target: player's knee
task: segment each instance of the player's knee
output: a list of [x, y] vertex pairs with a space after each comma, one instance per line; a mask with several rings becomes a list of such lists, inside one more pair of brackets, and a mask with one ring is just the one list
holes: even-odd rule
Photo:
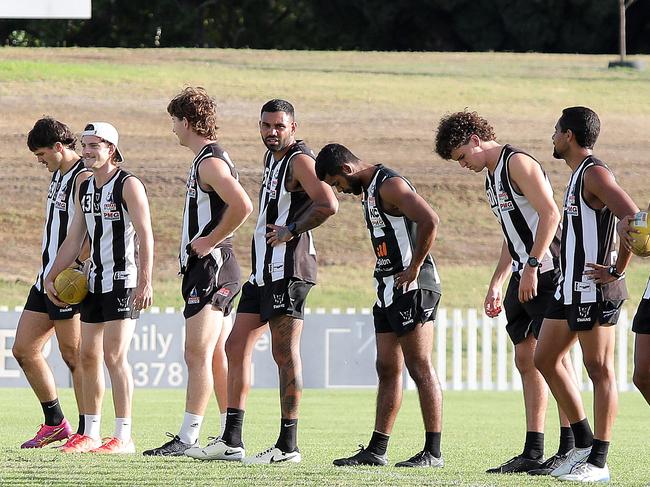
[[555, 361], [546, 355], [537, 351], [536, 351], [533, 358], [533, 363], [536, 369], [545, 377], [549, 377], [553, 372], [555, 365]]
[[33, 357], [35, 351], [16, 343], [15, 342], [12, 348], [12, 353], [15, 359], [21, 368]]
[[66, 364], [72, 373], [76, 369], [79, 364], [80, 360], [80, 353], [78, 347], [60, 347], [61, 356]]
[[524, 375], [525, 374], [536, 371], [536, 367], [533, 354], [515, 354], [515, 364], [520, 374]]
[[591, 360], [585, 360], [584, 364], [588, 374], [593, 383], [597, 383], [601, 381], [614, 378], [614, 369], [609, 364], [604, 361], [600, 359], [595, 359]]
[[433, 379], [433, 368], [429, 360], [422, 359], [411, 363], [407, 364], [407, 369], [410, 376], [416, 385], [420, 386], [419, 385], [431, 382]]
[[230, 363], [234, 361], [240, 360], [244, 353], [244, 342], [239, 338], [235, 335], [231, 334], [226, 341], [225, 346], [225, 352], [228, 362]]
[[123, 369], [127, 363], [125, 355], [117, 352], [109, 352], [104, 354], [104, 361], [108, 370], [110, 371]]
[[386, 361], [379, 359], [376, 362], [376, 369], [378, 377], [380, 381], [387, 381], [399, 379], [402, 373], [402, 369], [400, 365], [391, 361]]
[[83, 368], [89, 370], [99, 367], [101, 363], [101, 355], [94, 350], [90, 349], [83, 349], [83, 347], [80, 351], [80, 362]]
[[646, 369], [643, 370], [637, 367], [636, 367], [634, 371], [633, 378], [633, 382], [636, 387], [641, 391], [645, 391], [650, 390], [650, 370]]
[[193, 348], [186, 348], [184, 355], [184, 359], [186, 364], [189, 369], [193, 370], [200, 367], [207, 367], [211, 364], [212, 358], [207, 351], [200, 348], [195, 347]]

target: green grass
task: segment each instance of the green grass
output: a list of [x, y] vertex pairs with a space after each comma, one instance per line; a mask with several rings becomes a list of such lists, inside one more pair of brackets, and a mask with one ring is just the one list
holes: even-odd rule
[[[18, 445], [33, 433], [41, 418], [40, 408], [29, 389], [4, 389], [0, 401], [3, 418], [0, 429], [3, 440], [0, 450], [0, 485], [35, 486], [104, 485], [108, 486], [229, 485], [281, 486], [288, 485], [328, 485], [346, 486], [367, 485], [542, 486], [559, 485], [550, 478], [534, 478], [523, 475], [493, 476], [482, 473], [485, 469], [505, 461], [521, 450], [525, 433], [521, 393], [512, 392], [496, 393], [445, 393], [442, 451], [446, 461], [445, 468], [433, 471], [385, 468], [336, 468], [331, 465], [332, 459], [351, 454], [359, 443], [367, 444], [373, 427], [375, 392], [368, 390], [306, 390], [302, 401], [299, 440], [304, 462], [298, 465], [245, 467], [241, 465], [213, 462], [202, 463], [186, 458], [146, 458], [138, 454], [119, 458], [84, 455], [64, 456], [52, 448], [28, 451], [19, 449]], [[650, 478], [650, 466], [647, 461], [648, 407], [638, 393], [625, 393], [620, 396], [620, 408], [608, 461], [613, 486], [646, 486]], [[138, 451], [159, 445], [165, 440], [164, 431], [176, 432], [181, 420], [185, 394], [178, 390], [135, 390], [134, 415], [134, 437]], [[278, 432], [278, 408], [277, 391], [253, 389], [248, 403], [244, 437], [248, 453], [252, 454], [271, 445]], [[410, 391], [405, 393], [403, 404], [389, 446], [389, 459], [392, 464], [410, 456], [422, 447], [423, 433], [416, 393]], [[548, 411], [546, 453], [552, 455], [558, 444], [558, 424], [554, 411]], [[114, 420], [108, 395], [104, 402], [102, 434], [111, 435]], [[202, 441], [216, 430], [218, 418], [212, 403], [201, 436]], [[71, 390], [61, 390], [62, 402], [70, 417], [74, 410]], [[585, 395], [586, 404], [590, 404], [591, 396]]]

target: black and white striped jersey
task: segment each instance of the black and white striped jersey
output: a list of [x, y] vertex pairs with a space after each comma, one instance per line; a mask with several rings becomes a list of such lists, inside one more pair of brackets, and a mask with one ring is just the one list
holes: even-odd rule
[[[525, 196], [515, 189], [510, 178], [509, 163], [512, 156], [518, 153], [524, 154], [535, 160], [532, 156], [507, 144], [502, 149], [494, 173], [487, 172], [485, 183], [486, 194], [492, 210], [501, 225], [508, 249], [512, 259], [512, 271], [521, 273], [533, 247], [540, 216]], [[554, 257], [557, 261], [559, 250], [560, 227], [545, 254], [539, 259], [542, 264], [541, 271], [545, 272], [554, 268]], [[552, 188], [549, 180], [545, 173], [545, 182], [552, 195]]]
[[137, 246], [135, 229], [123, 198], [123, 190], [126, 179], [134, 176], [124, 170], [118, 169], [107, 183], [97, 188], [94, 176], [83, 182], [80, 189], [81, 207], [84, 214], [90, 243], [90, 253], [91, 265], [89, 277], [89, 291], [98, 294], [137, 286]]
[[80, 158], [65, 174], [58, 170], [53, 173], [48, 191], [46, 206], [46, 217], [42, 243], [41, 267], [34, 285], [39, 292], [45, 293], [43, 285], [43, 279], [48, 274], [55, 259], [59, 248], [67, 236], [68, 230], [76, 212], [75, 199], [75, 189], [78, 175], [84, 172], [90, 172], [84, 166], [83, 162]]
[[[188, 244], [197, 238], [206, 236], [219, 224], [226, 209], [227, 205], [214, 190], [204, 191], [199, 185], [199, 166], [207, 158], [218, 158], [228, 165], [232, 177], [238, 180], [238, 174], [227, 152], [222, 149], [217, 143], [211, 143], [203, 147], [195, 157], [190, 168], [186, 186], [187, 190], [184, 207], [179, 257], [181, 272], [185, 270], [189, 255], [187, 251]], [[224, 247], [232, 247], [232, 233], [212, 251], [215, 255], [221, 253], [216, 249]]]
[[596, 284], [585, 275], [586, 263], [596, 263], [609, 266], [615, 263], [617, 258], [616, 243], [616, 218], [609, 208], [593, 209], [584, 198], [583, 193], [585, 171], [595, 166], [607, 167], [603, 162], [592, 156], [587, 156], [571, 175], [564, 198], [563, 224], [561, 241], [560, 264], [562, 273], [555, 298], [567, 304], [593, 303], [601, 300], [619, 300], [627, 298], [627, 291], [624, 279], [601, 286]]
[[313, 151], [302, 141], [298, 140], [289, 149], [282, 159], [275, 161], [272, 152], [267, 151], [264, 158], [264, 173], [259, 196], [259, 214], [252, 242], [252, 271], [249, 281], [259, 286], [286, 278], [295, 278], [316, 284], [316, 254], [311, 231], [304, 232], [286, 243], [273, 247], [267, 243], [268, 224], [284, 226], [299, 220], [313, 203], [305, 191], [287, 191], [286, 186], [287, 178], [290, 174], [292, 158], [300, 154], [305, 154], [314, 159]]
[[381, 307], [387, 307], [399, 296], [413, 290], [420, 289], [431, 290], [439, 293], [441, 291], [440, 280], [434, 261], [430, 253], [425, 259], [422, 265], [417, 279], [409, 284], [408, 289], [394, 287], [394, 275], [409, 267], [415, 247], [417, 231], [417, 224], [404, 216], [393, 216], [383, 211], [380, 193], [380, 188], [384, 181], [394, 177], [400, 177], [415, 191], [410, 182], [392, 170], [381, 165], [377, 165], [375, 173], [368, 187], [363, 190], [363, 210], [370, 237], [376, 257], [376, 263], [374, 271], [375, 284], [378, 297], [377, 305]]

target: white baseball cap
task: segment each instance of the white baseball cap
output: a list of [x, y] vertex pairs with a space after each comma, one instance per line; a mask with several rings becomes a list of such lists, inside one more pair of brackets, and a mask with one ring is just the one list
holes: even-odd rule
[[115, 160], [118, 162], [123, 162], [123, 157], [118, 147], [119, 135], [116, 129], [112, 124], [105, 122], [90, 122], [85, 127], [80, 136], [96, 136], [114, 145], [115, 147]]

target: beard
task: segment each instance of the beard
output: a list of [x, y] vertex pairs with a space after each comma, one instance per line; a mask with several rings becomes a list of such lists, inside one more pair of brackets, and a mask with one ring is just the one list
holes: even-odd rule
[[552, 154], [555, 159], [562, 159], [562, 153], [561, 155], [555, 147], [554, 146], [553, 152]]
[[274, 141], [270, 142], [268, 140], [270, 138], [262, 138], [263, 142], [267, 149], [272, 152], [280, 152], [288, 147], [287, 141], [277, 137], [271, 138]]

